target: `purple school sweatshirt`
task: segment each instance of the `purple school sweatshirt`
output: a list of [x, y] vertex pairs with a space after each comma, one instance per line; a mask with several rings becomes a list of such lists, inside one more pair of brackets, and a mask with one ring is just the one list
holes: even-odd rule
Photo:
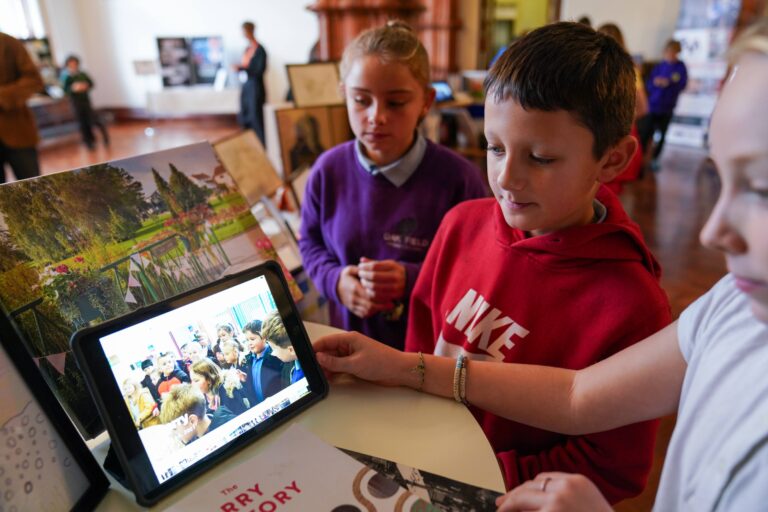
[[[301, 212], [301, 228], [299, 244], [305, 270], [319, 291], [329, 302], [331, 325], [347, 330], [356, 330], [399, 349], [403, 349], [407, 322], [408, 300], [430, 244], [445, 213], [455, 205], [465, 200], [487, 196], [481, 176], [481, 171], [465, 159], [448, 149], [428, 141], [427, 149], [421, 162], [410, 178], [399, 189], [381, 175], [372, 175], [361, 166], [355, 153], [354, 140], [335, 147], [321, 155], [314, 165], [308, 180]], [[355, 316], [341, 304], [335, 288], [343, 267], [359, 263], [361, 257], [396, 260], [405, 266], [407, 273], [403, 315], [397, 320], [391, 320], [385, 312], [365, 319]]]

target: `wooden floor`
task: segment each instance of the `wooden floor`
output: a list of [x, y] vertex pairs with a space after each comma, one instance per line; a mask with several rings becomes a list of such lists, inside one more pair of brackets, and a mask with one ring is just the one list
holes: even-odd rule
[[[663, 270], [662, 284], [669, 296], [675, 318], [691, 302], [711, 287], [726, 272], [722, 256], [701, 247], [698, 238], [699, 231], [714, 204], [718, 190], [718, 182], [714, 173], [704, 162], [704, 152], [668, 147], [663, 155], [661, 170], [657, 173], [647, 173], [641, 181], [627, 185], [621, 198], [630, 216], [639, 223], [650, 247], [661, 263]], [[111, 126], [112, 144], [108, 149], [100, 146], [90, 152], [73, 137], [42, 148], [40, 154], [42, 171], [46, 174], [109, 160], [118, 159], [206, 140], [213, 141], [237, 131], [237, 126], [226, 122], [167, 121], [154, 123], [155, 135], [149, 138], [144, 132], [148, 123], [130, 123]], [[663, 420], [656, 448], [656, 461], [648, 488], [640, 497], [620, 504], [616, 509], [623, 512], [647, 511], [651, 509], [667, 444], [675, 421], [671, 417]]]

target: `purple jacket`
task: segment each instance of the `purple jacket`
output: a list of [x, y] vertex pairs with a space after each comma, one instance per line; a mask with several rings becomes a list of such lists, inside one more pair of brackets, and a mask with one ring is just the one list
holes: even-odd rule
[[[321, 155], [314, 165], [308, 180], [301, 215], [301, 231], [299, 245], [305, 269], [320, 293], [328, 299], [332, 325], [348, 330], [356, 330], [397, 348], [403, 348], [407, 322], [408, 300], [429, 246], [445, 213], [458, 203], [487, 195], [479, 170], [467, 160], [448, 149], [429, 142], [422, 161], [408, 181], [398, 188], [381, 175], [372, 175], [360, 165], [355, 152], [354, 140], [335, 147]], [[357, 318], [341, 304], [336, 292], [336, 286], [343, 267], [359, 263], [361, 257], [376, 259], [393, 259], [404, 265], [407, 273], [404, 311], [399, 320], [390, 320], [384, 313], [365, 319]]]
[[[673, 63], [668, 61], [663, 61], [657, 65], [653, 69], [647, 83], [649, 107], [650, 112], [656, 114], [669, 114], [673, 113], [675, 107], [680, 93], [684, 90], [687, 84], [687, 70], [685, 64], [681, 61], [677, 61]], [[654, 79], [658, 77], [663, 77], [669, 79], [669, 84], [665, 87], [661, 87], [654, 85]]]

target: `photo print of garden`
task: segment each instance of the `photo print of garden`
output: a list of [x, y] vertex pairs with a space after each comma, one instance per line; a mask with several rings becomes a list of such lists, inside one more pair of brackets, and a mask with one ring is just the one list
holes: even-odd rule
[[[201, 143], [0, 186], [0, 301], [4, 310], [18, 325], [39, 368], [86, 439], [104, 430], [69, 347], [69, 337], [80, 328], [98, 323], [270, 260], [280, 259], [209, 144]], [[302, 295], [289, 273], [283, 268], [296, 301]]]

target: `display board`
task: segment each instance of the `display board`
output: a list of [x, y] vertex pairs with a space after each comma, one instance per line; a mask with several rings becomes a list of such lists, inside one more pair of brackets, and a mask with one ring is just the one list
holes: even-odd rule
[[180, 37], [163, 37], [157, 39], [157, 41], [163, 86], [187, 86], [192, 84], [192, 72], [190, 51], [187, 39]]
[[282, 184], [280, 177], [269, 160], [259, 139], [252, 130], [247, 130], [215, 143], [214, 148], [220, 160], [228, 172], [234, 179], [239, 189], [250, 205], [255, 205], [262, 197], [273, 195]]
[[189, 39], [189, 46], [191, 54], [193, 83], [198, 84], [214, 84], [218, 71], [223, 65], [224, 58], [223, 43], [222, 38], [218, 36], [212, 37], [193, 37]]
[[294, 102], [298, 108], [344, 104], [344, 99], [339, 90], [340, 78], [337, 62], [318, 62], [307, 64], [286, 66]]
[[[201, 143], [12, 183], [0, 187], [0, 283], [0, 303], [20, 329], [28, 351], [85, 437], [97, 435], [103, 429], [69, 349], [69, 338], [74, 331], [167, 298], [268, 260], [280, 261], [275, 250], [209, 144]], [[302, 293], [285, 270], [294, 298], [298, 300]]]
[[162, 78], [164, 87], [183, 86], [202, 84], [213, 85], [216, 79], [217, 73], [223, 64], [224, 58], [223, 41], [220, 36], [198, 36], [194, 37], [158, 37], [157, 42]]
[[0, 445], [0, 500], [3, 510], [43, 510], [48, 511], [91, 510], [105, 494], [109, 483], [85, 444], [34, 366], [33, 360], [20, 341], [18, 334], [5, 316], [0, 313]]

